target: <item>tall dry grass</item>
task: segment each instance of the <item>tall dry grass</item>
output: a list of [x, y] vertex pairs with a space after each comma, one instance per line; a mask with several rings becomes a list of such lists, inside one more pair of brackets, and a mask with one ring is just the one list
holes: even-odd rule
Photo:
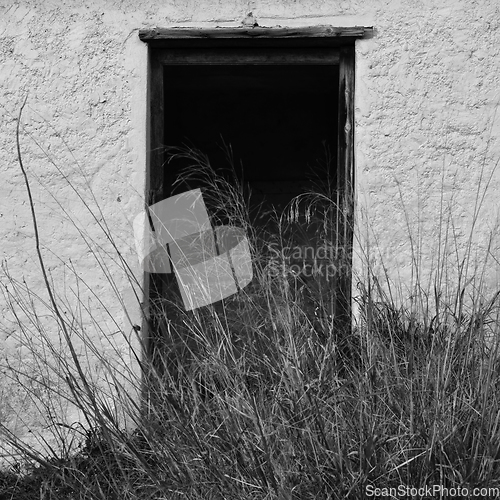
[[[4, 294], [13, 314], [15, 335], [33, 361], [28, 365], [2, 367], [33, 404], [37, 405], [52, 435], [40, 453], [2, 424], [3, 445], [18, 453], [18, 464], [0, 474], [0, 490], [6, 499], [175, 499], [248, 499], [362, 498], [373, 488], [421, 487], [436, 485], [448, 488], [500, 487], [498, 314], [499, 296], [496, 291], [486, 300], [479, 275], [475, 287], [467, 290], [468, 270], [474, 268], [472, 251], [459, 257], [458, 282], [444, 282], [445, 251], [438, 259], [433, 294], [420, 284], [418, 246], [409, 230], [414, 272], [411, 301], [402, 296], [403, 288], [388, 279], [384, 282], [370, 270], [370, 254], [361, 255], [367, 265], [362, 279], [356, 280], [358, 313], [352, 328], [340, 330], [325, 290], [324, 276], [300, 277], [285, 251], [297, 222], [325, 229], [320, 238], [332, 233], [338, 213], [334, 193], [328, 190], [297, 200], [269, 233], [253, 225], [245, 186], [214, 171], [204, 156], [188, 149], [169, 153], [185, 156], [189, 164], [181, 174], [184, 183], [201, 179], [207, 187], [206, 200], [216, 217], [245, 229], [251, 245], [254, 279], [250, 285], [225, 301], [185, 313], [173, 295], [156, 304], [144, 324], [156, 324], [161, 330], [154, 343], [154, 355], [146, 358], [143, 334], [135, 323], [119, 324], [107, 301], [95, 294], [94, 310], [76, 293], [71, 302], [44, 266], [43, 234], [36, 234], [35, 246], [46, 290], [35, 290], [4, 267]], [[128, 279], [140, 304], [142, 291], [109, 226], [102, 222], [91, 203], [84, 202], [116, 255], [109, 265], [109, 251], [90, 239], [83, 227], [78, 229], [116, 298], [121, 301], [116, 284], [118, 270]], [[64, 264], [74, 290], [92, 294], [91, 287], [71, 264]], [[61, 401], [77, 409], [81, 421], [73, 425], [58, 421]], [[18, 158], [26, 183], [34, 226], [38, 232], [35, 205], [30, 194], [30, 178], [24, 164], [18, 136]], [[95, 346], [95, 332], [109, 347]], [[111, 340], [109, 323], [122, 341]], [[339, 269], [338, 254], [330, 264]], [[448, 294], [438, 293], [444, 283]]]

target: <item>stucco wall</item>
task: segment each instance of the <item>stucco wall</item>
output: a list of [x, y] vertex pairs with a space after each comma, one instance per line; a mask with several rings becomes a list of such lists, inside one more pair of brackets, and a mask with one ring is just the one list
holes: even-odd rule
[[[102, 320], [93, 322], [82, 312], [82, 321], [100, 349], [119, 348], [127, 360], [127, 338], [134, 338], [133, 324], [139, 321], [139, 307], [123, 273], [117, 267], [112, 269], [119, 301], [77, 228], [81, 229], [108, 267], [115, 264], [105, 253], [113, 251], [101, 228], [85, 207], [86, 202], [101, 220], [106, 220], [133, 272], [138, 276], [131, 222], [141, 209], [146, 169], [146, 110], [147, 46], [138, 40], [138, 29], [148, 27], [239, 26], [250, 11], [261, 26], [365, 25], [375, 27], [375, 38], [356, 42], [356, 172], [357, 213], [355, 275], [364, 275], [363, 254], [369, 250], [371, 266], [383, 281], [386, 275], [410, 288], [412, 277], [412, 253], [422, 260], [423, 282], [445, 246], [439, 238], [445, 228], [452, 229], [451, 240], [463, 252], [472, 228], [479, 181], [490, 184], [476, 225], [473, 252], [491, 249], [486, 278], [492, 288], [498, 283], [496, 227], [498, 220], [497, 196], [500, 179], [494, 167], [500, 153], [498, 138], [500, 119], [495, 117], [500, 85], [500, 8], [496, 0], [358, 1], [226, 1], [124, 2], [100, 1], [36, 2], [27, 0], [0, 5], [0, 217], [1, 257], [11, 275], [45, 297], [34, 245], [34, 236], [27, 196], [16, 154], [16, 118], [24, 98], [28, 97], [21, 124], [21, 148], [33, 191], [44, 254], [50, 274], [71, 305], [74, 295], [78, 293]], [[2, 379], [3, 412], [0, 418], [24, 438], [30, 428], [37, 432], [44, 426], [29, 402], [23, 402], [15, 383]], [[30, 363], [28, 349], [20, 344], [5, 299], [0, 297], [0, 312], [4, 325], [0, 331], [0, 355], [11, 363]], [[26, 407], [24, 423], [9, 410], [9, 405]], [[86, 283], [77, 290], [72, 268]], [[447, 216], [447, 206], [452, 206], [453, 223], [439, 221]], [[66, 418], [69, 423], [78, 418], [69, 408]], [[68, 180], [86, 201], [80, 200]], [[453, 244], [447, 251], [455, 259]]]
[[[367, 239], [372, 242], [371, 263], [382, 280], [386, 273], [395, 281], [408, 287], [404, 294], [411, 295], [410, 284], [418, 280], [426, 289], [436, 279], [428, 277], [440, 267], [450, 272], [450, 282], [455, 284], [458, 265], [468, 253], [472, 256], [471, 264], [486, 265], [485, 273], [470, 269], [468, 278], [484, 276], [487, 287], [491, 290], [498, 284], [498, 241], [497, 237], [499, 173], [496, 166], [499, 156], [498, 132], [500, 125], [497, 109], [500, 97], [498, 88], [499, 38], [498, 3], [486, 2], [451, 2], [419, 2], [379, 7], [372, 20], [377, 32], [375, 39], [357, 44], [356, 135], [358, 212], [359, 252], [368, 248]], [[411, 263], [415, 257], [422, 275], [415, 277], [415, 267]]]

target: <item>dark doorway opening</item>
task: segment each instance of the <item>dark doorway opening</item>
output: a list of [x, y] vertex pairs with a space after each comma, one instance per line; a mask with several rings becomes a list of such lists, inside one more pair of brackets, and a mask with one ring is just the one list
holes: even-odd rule
[[[267, 277], [268, 265], [242, 292], [187, 314], [175, 299], [176, 280], [173, 274], [145, 273], [147, 308], [148, 356], [156, 366], [178, 371], [190, 366], [202, 370], [215, 368], [214, 364], [205, 365], [198, 354], [208, 347], [199, 343], [199, 331], [212, 350], [236, 349], [233, 361], [273, 372], [272, 363], [278, 353], [286, 327], [312, 362], [316, 354], [305, 347], [309, 341], [320, 349], [322, 333], [328, 338], [349, 333], [350, 323], [351, 256], [354, 178], [354, 40], [364, 34], [364, 29], [256, 30], [179, 31], [161, 30], [145, 31], [139, 36], [150, 45], [148, 184], [147, 188], [148, 206], [193, 188], [210, 189], [200, 177], [188, 176], [186, 182], [175, 182], [190, 158], [170, 155], [169, 147], [190, 146], [206, 154], [213, 169], [224, 176], [228, 164], [224, 147], [230, 146], [237, 178], [251, 189], [250, 211], [262, 204], [280, 213], [292, 198], [318, 186], [327, 185], [333, 202], [331, 235], [306, 223], [305, 241], [294, 241], [289, 247], [300, 249], [298, 260], [319, 258], [318, 245], [326, 239], [332, 249], [340, 249], [345, 266], [334, 270], [333, 275], [313, 275], [304, 279], [287, 271], [286, 276]], [[266, 221], [266, 209], [261, 221], [255, 209], [253, 221], [259, 226]], [[288, 294], [295, 287], [296, 299]], [[224, 336], [219, 338], [221, 324]]]
[[[165, 144], [169, 146], [187, 145], [196, 148], [208, 156], [212, 168], [220, 171], [228, 167], [227, 148], [231, 148], [236, 173], [242, 183], [250, 187], [252, 205], [283, 210], [292, 198], [325, 182], [336, 183], [339, 69], [336, 65], [172, 65], [164, 67]], [[178, 184], [174, 190], [172, 185], [185, 161], [171, 161], [164, 171], [165, 197], [190, 189], [203, 186]]]
[[[335, 259], [324, 254], [321, 263], [317, 257], [326, 240], [332, 244], [337, 235], [332, 223], [339, 215], [330, 200], [335, 198], [338, 186], [339, 64], [290, 64], [175, 64], [163, 66], [164, 135], [163, 142], [166, 148], [163, 172], [163, 199], [197, 188], [206, 192], [206, 205], [214, 227], [226, 223], [210, 202], [210, 187], [203, 176], [181, 174], [187, 166], [192, 173], [192, 159], [185, 155], [169, 155], [169, 151], [190, 148], [205, 154], [216, 174], [229, 179], [228, 149], [232, 152], [233, 172], [248, 195], [251, 227], [260, 235], [251, 242], [259, 259], [263, 256], [264, 266], [268, 266], [267, 258], [285, 264], [294, 273], [289, 275], [291, 290], [288, 299], [297, 305], [319, 338], [328, 336], [326, 329], [331, 327], [339, 281], [328, 266]], [[228, 327], [233, 333], [232, 343], [239, 344], [252, 337], [244, 310], [264, 308], [256, 302], [244, 308], [232, 297], [210, 307], [228, 322]], [[306, 221], [307, 200], [296, 210], [297, 218], [284, 224], [279, 218], [290, 211], [290, 202], [299, 195], [314, 191], [329, 192], [328, 200], [321, 204], [316, 201], [317, 217]], [[174, 275], [163, 275], [161, 296], [171, 305], [180, 296]], [[261, 275], [245, 289], [243, 295], [262, 296]], [[266, 253], [266, 249], [279, 231], [281, 242]], [[184, 346], [188, 335], [180, 330], [178, 344]], [[165, 316], [176, 318], [176, 310], [170, 307]], [[193, 342], [186, 351], [195, 352], [200, 348]], [[182, 324], [182, 313], [174, 324]], [[325, 229], [325, 217], [331, 225]]]

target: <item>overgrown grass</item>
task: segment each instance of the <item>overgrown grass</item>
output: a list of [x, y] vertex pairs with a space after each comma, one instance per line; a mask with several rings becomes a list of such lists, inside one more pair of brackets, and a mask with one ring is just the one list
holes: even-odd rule
[[[315, 227], [315, 244], [331, 237], [337, 215], [336, 200], [330, 190], [299, 199], [275, 225], [279, 230], [268, 233], [253, 225], [245, 187], [215, 174], [204, 156], [192, 151], [176, 151], [191, 162], [181, 176], [186, 183], [203, 177], [207, 204], [222, 221], [244, 228], [249, 238], [255, 276], [251, 284], [223, 302], [185, 313], [173, 294], [156, 303], [147, 322], [161, 330], [149, 359], [142, 354], [146, 347], [135, 322], [119, 325], [107, 302], [94, 293], [94, 310], [79, 298], [93, 290], [73, 266], [65, 263], [75, 293], [71, 301], [43, 268], [44, 254], [39, 249], [46, 291], [36, 291], [5, 269], [4, 293], [13, 314], [15, 335], [34, 361], [28, 366], [7, 365], [4, 369], [46, 417], [52, 436], [41, 453], [19, 439], [3, 424], [4, 444], [19, 454], [17, 465], [0, 473], [0, 498], [11, 499], [274, 499], [363, 498], [369, 485], [381, 488], [440, 486], [448, 488], [500, 487], [499, 296], [496, 292], [486, 301], [481, 286], [466, 290], [466, 267], [473, 267], [470, 252], [461, 256], [455, 293], [449, 293], [454, 283], [447, 283], [446, 301], [439, 292], [429, 295], [416, 279], [409, 303], [392, 282], [381, 283], [368, 269], [363, 281], [356, 282], [359, 314], [352, 328], [340, 329], [332, 312], [336, 283], [321, 276], [298, 277], [286, 252], [277, 251], [290, 246], [299, 223]], [[108, 228], [90, 203], [84, 202], [109, 244], [106, 250], [79, 228], [104, 277], [120, 301], [115, 275], [120, 269], [141, 301], [142, 290]], [[61, 401], [77, 407], [82, 425], [58, 421]], [[95, 344], [96, 334], [109, 343], [107, 349]], [[120, 342], [109, 337], [110, 328], [119, 332]], [[330, 264], [342, 269], [336, 254]], [[419, 265], [416, 250], [412, 264]]]

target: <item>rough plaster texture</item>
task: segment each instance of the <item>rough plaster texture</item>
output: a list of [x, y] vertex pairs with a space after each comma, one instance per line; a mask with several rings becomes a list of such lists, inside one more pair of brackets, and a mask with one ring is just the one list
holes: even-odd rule
[[[113, 267], [114, 290], [98, 265], [91, 250], [98, 251], [105, 265], [114, 265], [105, 252], [113, 252], [108, 240], [84, 205], [89, 203], [100, 221], [106, 220], [123, 254], [137, 275], [131, 222], [142, 206], [146, 167], [146, 113], [147, 47], [138, 40], [138, 28], [239, 26], [250, 10], [261, 26], [363, 25], [376, 27], [375, 38], [356, 42], [356, 179], [357, 211], [355, 276], [366, 274], [364, 253], [381, 281], [387, 275], [411, 294], [413, 254], [419, 261], [422, 284], [436, 267], [438, 254], [448, 254], [451, 274], [456, 267], [456, 252], [466, 252], [469, 233], [474, 229], [472, 252], [482, 264], [489, 253], [485, 276], [490, 289], [498, 284], [498, 197], [500, 177], [494, 166], [500, 156], [498, 137], [500, 118], [496, 118], [500, 72], [500, 7], [496, 0], [355, 1], [291, 0], [216, 1], [194, 0], [164, 2], [90, 1], [4, 2], [0, 6], [0, 217], [1, 257], [10, 275], [46, 298], [34, 248], [34, 235], [26, 192], [16, 156], [16, 118], [24, 98], [28, 98], [21, 125], [21, 150], [32, 184], [44, 254], [51, 277], [72, 308], [75, 294], [82, 296], [96, 322], [83, 310], [80, 319], [93, 343], [100, 349], [120, 349], [125, 363], [128, 355], [126, 338], [133, 338], [132, 325], [139, 320], [139, 308], [123, 272]], [[0, 419], [20, 437], [32, 440], [49, 432], [43, 419], [45, 408], [39, 412], [14, 382], [2, 379]], [[0, 311], [4, 325], [0, 331], [0, 355], [10, 363], [36, 367], [27, 347], [22, 345], [5, 299], [0, 299]], [[70, 424], [82, 416], [58, 402], [61, 420]], [[487, 181], [489, 185], [477, 223], [473, 224], [475, 204]], [[94, 355], [81, 358], [94, 374], [98, 373]], [[57, 343], [57, 327], [46, 319], [47, 334]], [[442, 234], [447, 234], [452, 244], [447, 248]], [[77, 188], [85, 203], [79, 198], [69, 184]]]

